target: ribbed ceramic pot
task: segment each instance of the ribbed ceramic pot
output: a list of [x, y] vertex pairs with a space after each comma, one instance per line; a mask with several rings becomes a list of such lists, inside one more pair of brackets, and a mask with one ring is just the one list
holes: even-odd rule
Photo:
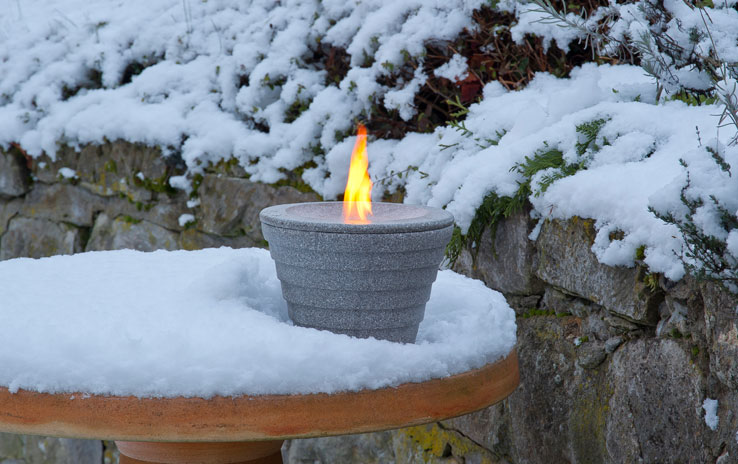
[[422, 206], [390, 203], [372, 203], [373, 213], [370, 224], [343, 224], [342, 202], [320, 202], [272, 206], [260, 211], [263, 235], [268, 242], [291, 318], [295, 324], [360, 337], [372, 337], [398, 342], [413, 343], [445, 250], [453, 229], [453, 216], [444, 210]]

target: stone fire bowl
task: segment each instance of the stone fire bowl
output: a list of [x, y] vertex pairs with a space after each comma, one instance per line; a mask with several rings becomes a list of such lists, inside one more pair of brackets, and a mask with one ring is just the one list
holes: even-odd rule
[[0, 432], [115, 440], [122, 454], [121, 464], [146, 462], [220, 464], [239, 462], [282, 463], [279, 450], [284, 439], [348, 434], [391, 429], [442, 420], [478, 410], [500, 401], [513, 392], [519, 383], [518, 359], [514, 348], [506, 357], [484, 367], [448, 377], [374, 390], [328, 394], [273, 395], [200, 398], [146, 398], [90, 395], [82, 393], [50, 394], [21, 390], [14, 393], [0, 386]]
[[342, 202], [320, 202], [272, 206], [261, 211], [260, 217], [264, 236], [269, 243], [291, 319], [295, 324], [360, 337], [373, 337], [397, 342], [414, 343], [440, 263], [453, 230], [453, 216], [444, 210], [424, 206], [388, 203], [372, 203], [373, 211], [370, 224], [345, 224], [342, 220]]

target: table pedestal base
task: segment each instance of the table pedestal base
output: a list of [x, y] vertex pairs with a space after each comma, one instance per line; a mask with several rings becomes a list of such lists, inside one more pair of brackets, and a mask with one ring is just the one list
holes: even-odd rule
[[152, 463], [175, 464], [282, 464], [281, 449], [283, 441], [277, 441], [249, 442], [202, 442], [179, 443], [157, 442], [139, 442], [119, 441], [115, 442], [121, 454], [120, 459], [120, 464], [145, 464]]

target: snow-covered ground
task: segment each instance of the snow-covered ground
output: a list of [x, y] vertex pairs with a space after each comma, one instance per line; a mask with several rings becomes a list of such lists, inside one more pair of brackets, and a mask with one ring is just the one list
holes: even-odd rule
[[516, 344], [515, 314], [502, 295], [473, 280], [446, 270], [438, 274], [415, 345], [362, 339], [294, 326], [287, 321], [287, 312], [272, 259], [265, 249], [222, 249], [144, 253], [130, 250], [95, 252], [33, 260], [24, 258], [0, 262], [0, 280], [3, 290], [0, 312], [0, 386], [46, 392], [76, 392], [160, 397], [329, 392], [375, 388], [442, 377], [482, 366], [506, 355]]
[[[305, 170], [303, 180], [328, 200], [343, 192], [353, 140], [339, 137], [352, 131], [354, 119], [370, 109], [372, 97], [397, 110], [404, 119], [414, 118], [413, 97], [427, 77], [420, 68], [412, 79], [389, 87], [376, 81], [404, 62], [406, 54], [422, 59], [423, 43], [454, 38], [463, 28], [472, 26], [471, 11], [483, 1], [285, 0], [199, 2], [190, 0], [84, 2], [80, 0], [39, 0], [32, 2], [9, 2], [0, 12], [0, 145], [18, 142], [30, 155], [54, 154], [59, 143], [79, 145], [121, 138], [181, 152], [190, 172], [200, 171], [208, 163], [235, 156], [254, 181], [274, 182], [282, 177], [281, 168], [292, 169], [312, 160], [318, 166]], [[728, 145], [735, 128], [718, 129], [719, 105], [692, 107], [678, 101], [657, 100], [656, 85], [639, 67], [585, 65], [563, 80], [541, 73], [523, 90], [509, 93], [496, 83], [486, 85], [482, 102], [471, 106], [465, 122], [471, 137], [445, 126], [430, 134], [409, 134], [402, 140], [369, 140], [370, 175], [377, 180], [412, 167], [407, 177], [390, 176], [385, 189], [405, 188], [407, 202], [447, 207], [465, 233], [486, 193], [513, 194], [523, 178], [513, 167], [542, 150], [559, 148], [567, 161], [585, 168], [552, 184], [545, 192], [535, 186], [552, 172], [540, 171], [533, 180], [532, 201], [536, 218], [582, 216], [595, 218], [598, 235], [593, 249], [603, 263], [632, 266], [637, 249], [645, 245], [645, 261], [652, 270], [678, 280], [685, 272], [677, 256], [683, 244], [679, 231], [650, 214], [649, 207], [684, 215], [680, 194], [689, 174], [688, 197], [707, 201], [694, 220], [719, 238], [738, 256], [738, 232], [718, 229], [710, 195], [714, 195], [731, 211], [738, 211], [738, 180], [717, 167], [709, 150], [717, 151], [731, 166], [738, 166], [738, 147]], [[714, 35], [701, 35], [695, 50], [714, 46], [726, 61], [737, 57], [738, 12], [729, 0], [713, 12]], [[520, 40], [525, 32], [536, 32], [564, 48], [582, 35], [543, 21], [529, 4], [501, 1], [501, 8], [516, 9], [521, 21], [511, 31]], [[352, 66], [341, 82], [327, 82], [327, 72], [311, 60], [317, 46], [345, 47]], [[666, 28], [681, 41], [690, 39], [682, 28], [700, 28], [705, 21], [698, 11], [673, 0], [666, 3], [677, 19]], [[618, 6], [619, 19], [612, 32], [621, 39], [644, 31], [642, 12], [631, 4]], [[578, 125], [603, 120], [595, 145], [582, 154], [577, 153]], [[467, 71], [465, 59], [457, 55], [433, 74], [461, 79]], [[696, 86], [705, 84], [699, 69], [673, 71]], [[594, 22], [609, 13], [604, 9], [589, 19]], [[187, 188], [181, 177], [172, 184]], [[326, 155], [314, 155], [318, 146]]]

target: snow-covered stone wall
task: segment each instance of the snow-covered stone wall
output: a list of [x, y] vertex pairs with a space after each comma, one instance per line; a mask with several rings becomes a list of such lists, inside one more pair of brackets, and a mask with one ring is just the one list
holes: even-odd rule
[[[569, 49], [601, 20], [610, 25], [616, 43], [637, 39], [655, 19], [636, 3], [602, 5], [584, 22], [571, 13], [565, 17], [581, 28], [566, 28], [541, 16], [540, 5], [524, 2], [366, 0], [358, 2], [300, 0], [239, 2], [143, 1], [89, 3], [78, 0], [41, 0], [0, 10], [0, 148], [15, 146], [34, 160], [65, 155], [64, 150], [120, 140], [155, 147], [179, 160], [182, 170], [160, 189], [179, 188], [193, 194], [210, 165], [225, 163], [257, 182], [272, 183], [287, 180], [287, 172], [300, 170], [300, 180], [326, 199], [336, 199], [344, 189], [355, 122], [373, 120], [379, 106], [396, 113], [400, 125], [424, 116], [416, 98], [436, 75], [457, 86], [480, 68], [451, 48], [442, 52], [444, 65], [426, 55], [430, 47], [446, 44], [482, 26], [475, 19], [475, 10], [506, 16], [512, 23], [494, 25], [509, 32], [512, 41], [524, 42], [527, 33], [537, 34], [544, 45]], [[521, 183], [530, 182], [529, 199], [538, 218], [590, 217], [596, 220], [595, 252], [603, 264], [632, 266], [635, 250], [645, 245], [644, 259], [650, 268], [677, 280], [686, 270], [677, 255], [684, 244], [676, 227], [654, 216], [648, 208], [681, 216], [680, 188], [690, 179], [686, 198], [702, 203], [694, 218], [702, 230], [730, 244], [730, 254], [738, 253], [738, 233], [722, 230], [711, 194], [732, 214], [738, 209], [736, 182], [714, 162], [713, 152], [728, 165], [738, 163], [738, 148], [730, 145], [735, 131], [720, 129], [722, 108], [712, 103], [694, 107], [676, 99], [676, 88], [648, 75], [641, 66], [588, 64], [572, 69], [566, 80], [541, 72], [522, 88], [509, 92], [499, 81], [476, 78], [482, 99], [467, 99], [468, 111], [457, 125], [430, 124], [424, 132], [409, 132], [394, 136], [370, 134], [370, 174], [375, 181], [374, 200], [403, 190], [405, 202], [444, 207], [454, 214], [461, 232], [466, 234], [487, 194], [515, 196]], [[664, 33], [702, 57], [714, 52], [728, 63], [734, 62], [738, 12], [733, 1], [717, 2], [707, 10], [665, 1]], [[664, 69], [704, 90], [705, 84], [701, 65]], [[531, 158], [560, 151], [558, 164], [523, 174], [519, 168]], [[444, 102], [446, 120], [467, 109]], [[52, 171], [74, 183], [74, 168]], [[184, 211], [176, 219], [184, 225], [191, 219]], [[616, 230], [624, 233], [616, 241], [608, 238]], [[167, 161], [148, 159], [161, 166]]]

